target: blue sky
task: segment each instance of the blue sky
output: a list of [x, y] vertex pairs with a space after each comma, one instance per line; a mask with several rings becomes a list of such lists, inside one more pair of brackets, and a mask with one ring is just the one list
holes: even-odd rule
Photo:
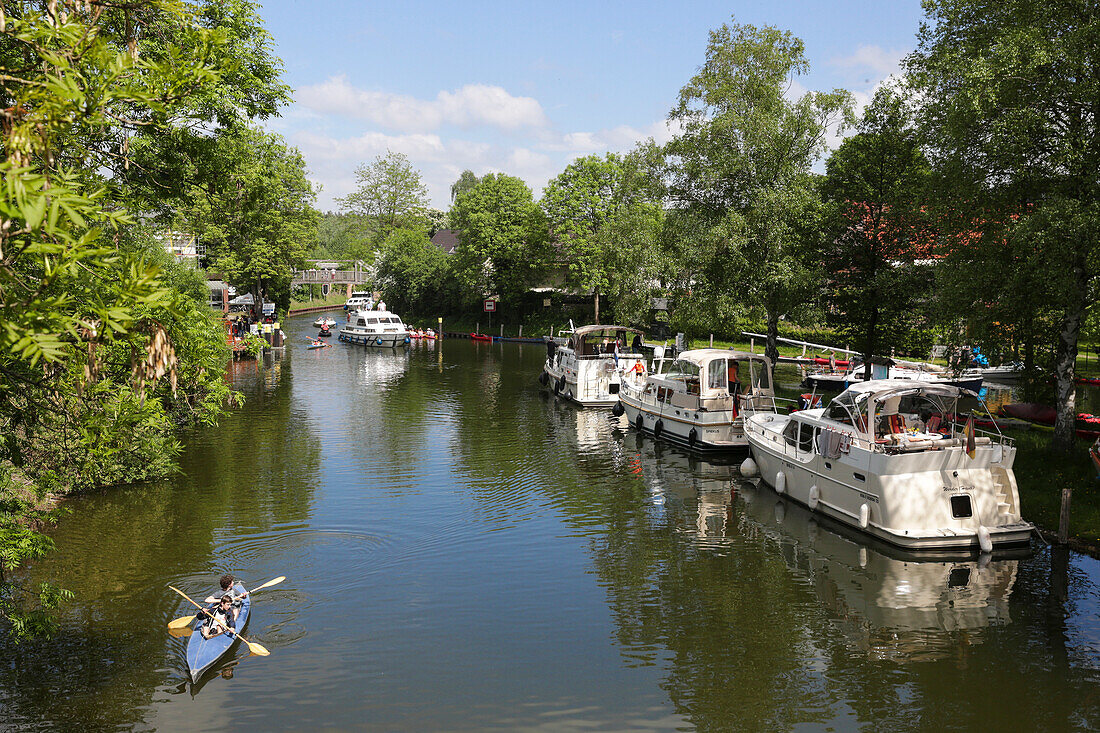
[[446, 3], [415, 0], [401, 3], [337, 2], [330, 0], [262, 0], [261, 13], [294, 91], [295, 102], [268, 126], [304, 153], [312, 179], [322, 187], [317, 204], [323, 210], [339, 210], [333, 199], [355, 189], [354, 168], [389, 150], [404, 153], [422, 174], [434, 207], [449, 208], [449, 185], [467, 168], [480, 175], [494, 170], [523, 178], [538, 197], [543, 186], [577, 156], [632, 149], [636, 141], [651, 136], [661, 142], [670, 135], [664, 122], [681, 89], [703, 61], [709, 31], [729, 21], [787, 29], [804, 41], [812, 72], [795, 80], [804, 90], [849, 89], [861, 105], [913, 47], [921, 15], [919, 0], [862, 0], [746, 2], [508, 2]]

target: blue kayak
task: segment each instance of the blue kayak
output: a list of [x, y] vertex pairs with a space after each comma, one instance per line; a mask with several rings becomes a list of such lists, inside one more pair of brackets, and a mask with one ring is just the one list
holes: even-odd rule
[[[205, 639], [200, 631], [202, 623], [196, 620], [196, 626], [188, 641], [186, 657], [192, 680], [197, 682], [203, 673], [212, 667], [238, 640], [235, 634], [227, 632], [220, 634], [209, 639]], [[236, 629], [242, 632], [248, 620], [251, 602], [251, 594], [243, 599], [236, 620]], [[245, 593], [246, 589], [238, 582], [234, 587], [234, 592], [239, 595]]]

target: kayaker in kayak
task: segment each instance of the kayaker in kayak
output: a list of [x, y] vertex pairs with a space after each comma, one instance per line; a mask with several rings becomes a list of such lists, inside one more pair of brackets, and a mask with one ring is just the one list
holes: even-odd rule
[[241, 603], [248, 595], [247, 591], [237, 594], [234, 589], [236, 581], [232, 575], [226, 574], [221, 577], [219, 582], [221, 589], [220, 597], [227, 595], [230, 597], [234, 611], [234, 617], [238, 616]]
[[229, 633], [230, 628], [235, 632], [236, 614], [233, 607], [233, 598], [231, 594], [223, 594], [216, 603], [202, 609], [196, 614], [196, 618], [205, 621], [200, 629], [203, 638], [209, 639], [224, 633]]

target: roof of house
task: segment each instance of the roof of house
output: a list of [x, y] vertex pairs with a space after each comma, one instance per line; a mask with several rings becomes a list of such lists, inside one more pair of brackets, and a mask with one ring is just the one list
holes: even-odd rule
[[446, 254], [454, 254], [455, 250], [459, 243], [459, 235], [458, 230], [452, 229], [440, 229], [431, 237], [431, 242], [440, 248]]

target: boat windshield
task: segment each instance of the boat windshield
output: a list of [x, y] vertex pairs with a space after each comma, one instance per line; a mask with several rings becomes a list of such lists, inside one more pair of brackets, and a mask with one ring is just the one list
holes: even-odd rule
[[829, 419], [840, 423], [857, 427], [862, 430], [865, 422], [866, 406], [868, 395], [864, 392], [855, 397], [851, 391], [845, 391], [831, 401], [825, 415]]
[[697, 383], [700, 370], [698, 365], [692, 362], [681, 359], [676, 359], [671, 365], [665, 374], [668, 379], [675, 379], [683, 381], [687, 381], [693, 378]]

